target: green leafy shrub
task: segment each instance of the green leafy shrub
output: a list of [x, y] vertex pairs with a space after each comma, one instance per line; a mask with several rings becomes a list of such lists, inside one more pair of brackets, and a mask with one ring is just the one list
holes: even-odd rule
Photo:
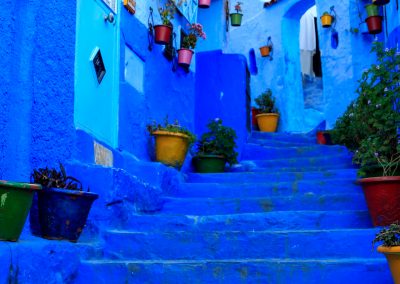
[[154, 121], [150, 124], [147, 125], [147, 130], [148, 130], [150, 134], [152, 134], [156, 131], [165, 131], [177, 133], [181, 133], [187, 135], [189, 138], [189, 144], [195, 143], [196, 137], [191, 131], [184, 127], [180, 125], [178, 120], [175, 120], [173, 124], [169, 123], [169, 120], [167, 115], [164, 120], [164, 125], [160, 124], [155, 121]]
[[203, 134], [200, 139], [197, 143], [196, 147], [196, 151], [197, 155], [219, 155], [224, 156], [227, 162], [231, 165], [237, 163], [237, 157], [238, 153], [234, 150], [237, 146], [235, 140], [237, 137], [236, 133], [234, 129], [230, 127], [222, 125], [222, 120], [218, 118], [214, 119], [216, 120], [211, 120], [207, 125], [209, 131]]
[[276, 107], [275, 106], [275, 99], [272, 95], [272, 93], [271, 89], [267, 89], [266, 91], [256, 98], [255, 97], [255, 102], [258, 107], [259, 111], [262, 113], [278, 113], [278, 111]]
[[398, 141], [398, 132], [400, 121], [400, 56], [395, 49], [383, 49], [383, 45], [379, 42], [375, 42], [371, 50], [377, 54], [377, 63], [373, 65], [363, 73], [357, 89], [358, 97], [352, 102], [343, 115], [337, 121], [335, 127], [332, 131], [333, 142], [344, 145], [354, 152], [353, 162], [360, 165], [359, 176], [365, 176], [396, 175], [400, 161], [400, 147]]
[[397, 223], [392, 223], [394, 224], [390, 224], [390, 226], [382, 229], [381, 231], [377, 233], [372, 243], [374, 245], [379, 242], [382, 242], [382, 245], [387, 247], [398, 246], [400, 245], [400, 225]]

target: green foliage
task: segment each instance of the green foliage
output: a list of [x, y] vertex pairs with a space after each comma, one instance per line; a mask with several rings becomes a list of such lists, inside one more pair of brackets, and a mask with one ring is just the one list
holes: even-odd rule
[[207, 125], [209, 131], [203, 134], [200, 139], [197, 143], [197, 155], [220, 155], [224, 156], [227, 162], [231, 165], [237, 163], [237, 156], [238, 154], [235, 150], [236, 146], [235, 139], [237, 138], [236, 133], [234, 129], [230, 127], [222, 125], [222, 120], [217, 118], [215, 120], [211, 120]]
[[346, 146], [355, 153], [353, 161], [360, 165], [359, 176], [368, 176], [375, 175], [369, 170], [377, 167], [381, 168], [379, 175], [394, 175], [399, 165], [400, 159], [400, 148], [397, 133], [400, 126], [400, 56], [395, 49], [383, 49], [383, 45], [379, 42], [375, 42], [371, 50], [377, 54], [377, 63], [373, 65], [362, 74], [357, 90], [358, 98], [352, 102], [343, 115], [337, 121], [335, 127], [332, 132], [332, 136], [334, 143], [341, 144]]
[[377, 233], [372, 243], [374, 245], [379, 242], [382, 242], [382, 245], [387, 247], [398, 246], [400, 245], [400, 225], [397, 223], [392, 223], [394, 224], [390, 224], [390, 226], [382, 229], [381, 231]]
[[164, 125], [160, 124], [155, 121], [154, 121], [150, 124], [147, 125], [147, 129], [151, 135], [153, 132], [158, 130], [161, 131], [165, 131], [177, 133], [181, 133], [187, 135], [189, 138], [189, 145], [193, 143], [196, 139], [196, 137], [191, 131], [186, 128], [179, 125], [179, 121], [175, 120], [173, 124], [169, 123], [168, 115], [167, 115], [164, 120]]
[[60, 171], [53, 168], [49, 169], [48, 167], [44, 168], [34, 169], [31, 175], [31, 179], [33, 183], [39, 184], [45, 187], [50, 188], [60, 188], [74, 190], [78, 190], [82, 191], [82, 186], [81, 182], [77, 179], [71, 176], [67, 176], [64, 166], [60, 162]]
[[256, 98], [255, 99], [255, 103], [257, 104], [258, 108], [261, 113], [278, 113], [278, 111], [276, 107], [275, 106], [275, 99], [272, 95], [272, 93], [271, 89], [267, 89], [266, 91]]
[[158, 10], [160, 14], [162, 22], [163, 25], [172, 26], [171, 20], [174, 19], [174, 15], [176, 11], [175, 1], [173, 0], [167, 0], [164, 7], [159, 7]]
[[189, 26], [189, 34], [182, 39], [182, 48], [194, 49], [196, 46], [198, 38], [206, 39], [206, 34], [203, 29], [203, 27], [201, 24], [197, 23], [191, 23], [193, 24], [187, 26]]

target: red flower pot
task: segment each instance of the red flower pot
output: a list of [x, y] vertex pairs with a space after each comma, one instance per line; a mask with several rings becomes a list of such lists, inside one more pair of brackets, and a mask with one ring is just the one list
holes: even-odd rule
[[186, 67], [190, 65], [192, 57], [194, 53], [195, 52], [189, 49], [183, 48], [178, 50], [178, 64]]
[[381, 32], [382, 30], [382, 17], [380, 16], [371, 16], [367, 18], [366, 21], [368, 28], [370, 34], [377, 34]]
[[362, 186], [372, 222], [374, 226], [386, 226], [392, 223], [400, 220], [400, 176], [387, 176], [385, 177], [373, 177], [360, 179], [358, 181]]
[[155, 34], [155, 43], [163, 45], [165, 45], [169, 44], [172, 31], [172, 27], [171, 26], [163, 25], [156, 25], [154, 26]]
[[259, 130], [257, 120], [256, 115], [260, 114], [260, 113], [259, 109], [258, 109], [254, 107], [251, 108], [252, 116], [252, 129], [257, 130]]
[[317, 139], [317, 143], [323, 145], [327, 144], [326, 141], [324, 134], [324, 132], [322, 131], [317, 131], [316, 135]]
[[199, 0], [198, 5], [198, 7], [203, 8], [209, 8], [210, 6], [210, 4], [211, 0]]

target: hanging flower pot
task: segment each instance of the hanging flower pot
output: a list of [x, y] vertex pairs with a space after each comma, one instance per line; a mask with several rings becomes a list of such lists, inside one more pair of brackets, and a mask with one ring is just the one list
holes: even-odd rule
[[381, 176], [375, 177], [363, 178], [357, 181], [362, 186], [371, 219], [374, 226], [385, 226], [395, 222], [400, 221], [400, 176]]
[[389, 3], [391, 1], [389, 0], [372, 0], [373, 4], [378, 5], [385, 5]]
[[270, 46], [264, 46], [259, 48], [260, 50], [261, 56], [264, 57], [268, 57], [270, 54], [270, 50], [271, 50]]
[[371, 16], [367, 18], [366, 21], [368, 28], [370, 34], [379, 34], [382, 30], [382, 17], [380, 16]]
[[231, 15], [230, 13], [231, 25], [234, 26], [241, 26], [242, 18], [243, 14], [239, 13], [232, 13]]
[[155, 43], [163, 45], [166, 45], [170, 43], [170, 39], [172, 31], [172, 27], [167, 25], [156, 25], [154, 26], [155, 36], [155, 40], [154, 38]]
[[186, 67], [190, 65], [192, 57], [194, 53], [194, 51], [190, 49], [184, 48], [178, 50], [178, 64]]
[[30, 208], [32, 203], [32, 199], [35, 192], [41, 189], [40, 185], [33, 184], [12, 182], [4, 181], [0, 181], [0, 240], [13, 241], [17, 241], [21, 233], [27, 217]]
[[379, 10], [377, 5], [373, 4], [369, 4], [365, 6], [365, 7], [367, 14], [368, 17], [375, 16], [379, 16]]
[[198, 155], [194, 157], [193, 157], [192, 161], [197, 173], [217, 173], [224, 172], [225, 170], [226, 159], [221, 155]]
[[324, 14], [320, 17], [322, 25], [325, 28], [327, 28], [331, 26], [334, 19], [332, 15], [331, 16], [328, 12], [324, 12]]
[[198, 5], [199, 8], [209, 8], [210, 6], [210, 4], [211, 0], [199, 0]]

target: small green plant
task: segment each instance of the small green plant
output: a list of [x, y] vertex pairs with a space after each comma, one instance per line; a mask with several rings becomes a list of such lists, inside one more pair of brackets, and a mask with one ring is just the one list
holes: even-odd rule
[[60, 170], [53, 168], [42, 168], [34, 169], [31, 175], [31, 182], [42, 185], [43, 187], [52, 188], [58, 188], [74, 190], [78, 190], [82, 191], [82, 183], [76, 178], [71, 176], [67, 176], [64, 166], [60, 162]]
[[368, 176], [376, 176], [395, 175], [399, 168], [400, 160], [400, 147], [398, 134], [400, 129], [400, 74], [399, 70], [400, 62], [400, 56], [395, 49], [383, 48], [383, 44], [379, 42], [374, 42], [371, 52], [375, 52], [377, 56], [377, 62], [363, 73], [357, 89], [358, 97], [349, 106], [346, 111], [337, 121], [332, 133], [333, 142], [344, 145], [354, 152], [353, 162], [360, 165], [359, 176], [363, 177]]
[[197, 42], [198, 38], [206, 39], [206, 34], [203, 30], [203, 26], [201, 24], [197, 23], [192, 23], [194, 24], [189, 25], [189, 34], [185, 36], [182, 40], [182, 48], [195, 49]]
[[166, 131], [170, 132], [181, 133], [187, 135], [189, 138], [189, 144], [193, 144], [196, 139], [196, 136], [189, 130], [187, 128], [183, 127], [180, 125], [178, 120], [175, 120], [174, 123], [169, 123], [169, 119], [167, 114], [164, 120], [164, 125], [160, 124], [155, 121], [154, 121], [150, 124], [147, 125], [147, 129], [150, 134], [152, 134], [156, 131]]
[[382, 246], [390, 247], [395, 246], [400, 246], [400, 224], [396, 223], [392, 223], [387, 227], [378, 232], [372, 242], [373, 247], [376, 243], [382, 243]]
[[241, 5], [244, 3], [240, 2], [237, 2], [234, 7], [234, 8], [238, 14], [239, 13], [243, 11], [242, 10]]
[[258, 108], [261, 113], [278, 113], [278, 111], [276, 107], [275, 106], [275, 99], [272, 95], [272, 93], [271, 89], [267, 89], [266, 91], [256, 98], [255, 99], [255, 103], [257, 104]]
[[174, 19], [174, 15], [176, 11], [175, 1], [173, 0], [167, 0], [164, 7], [159, 7], [158, 10], [160, 14], [162, 22], [163, 25], [172, 26], [171, 20]]
[[224, 156], [227, 162], [231, 165], [237, 163], [237, 157], [238, 153], [234, 150], [237, 146], [235, 140], [237, 138], [236, 133], [234, 129], [230, 127], [222, 125], [222, 120], [218, 118], [210, 121], [207, 125], [209, 131], [203, 134], [200, 139], [197, 143], [196, 148], [197, 155], [219, 155]]

